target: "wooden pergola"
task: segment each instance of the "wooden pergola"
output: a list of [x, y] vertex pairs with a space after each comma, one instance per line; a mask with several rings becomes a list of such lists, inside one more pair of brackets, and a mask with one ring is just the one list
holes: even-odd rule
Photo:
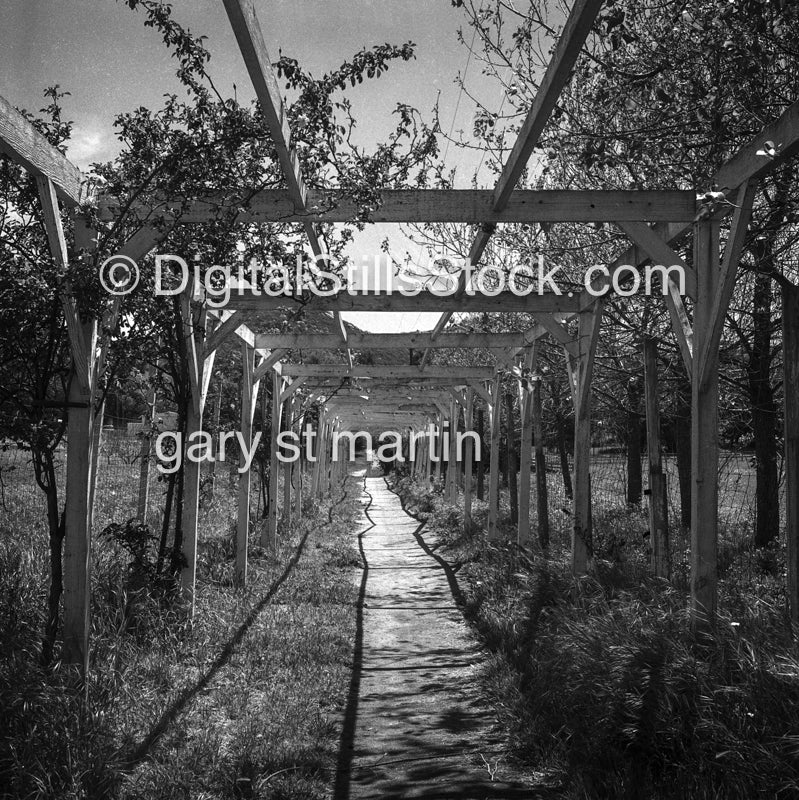
[[[271, 378], [273, 403], [269, 510], [263, 545], [274, 546], [280, 505], [285, 517], [301, 511], [302, 474], [294, 483], [287, 463], [283, 502], [278, 502], [277, 436], [297, 423], [304, 403], [323, 400], [311, 480], [313, 493], [321, 494], [342, 477], [346, 462], [332, 452], [334, 432], [390, 422], [418, 432], [431, 422], [456, 428], [462, 410], [465, 430], [472, 430], [476, 402], [486, 406], [490, 433], [489, 538], [498, 537], [500, 369], [514, 369], [519, 357], [534, 372], [540, 340], [551, 336], [565, 352], [575, 416], [572, 563], [576, 576], [587, 572], [590, 556], [591, 515], [590, 474], [591, 379], [606, 298], [591, 293], [470, 295], [465, 272], [448, 298], [426, 290], [416, 297], [382, 293], [310, 298], [306, 310], [333, 313], [340, 338], [314, 333], [260, 333], [247, 326], [245, 313], [297, 306], [298, 297], [233, 297], [227, 309], [215, 310], [186, 293], [181, 302], [189, 352], [191, 393], [188, 433], [200, 430], [216, 350], [230, 336], [239, 337], [242, 356], [241, 431], [251, 441], [255, 400], [260, 381]], [[665, 301], [692, 387], [691, 610], [695, 619], [715, 613], [717, 603], [718, 451], [718, 349], [758, 181], [799, 149], [799, 102], [792, 104], [714, 175], [713, 200], [730, 202], [701, 202], [694, 191], [530, 191], [515, 188], [571, 72], [600, 8], [602, 0], [575, 0], [560, 40], [516, 142], [493, 190], [385, 190], [368, 221], [467, 223], [480, 225], [467, 257], [476, 268], [497, 225], [515, 222], [613, 223], [626, 233], [631, 245], [609, 265], [610, 274], [649, 262], [683, 268], [694, 312], [689, 315], [677, 286], [670, 279]], [[271, 134], [287, 188], [190, 199], [166, 198], [150, 212], [179, 224], [201, 224], [233, 209], [241, 221], [303, 224], [314, 257], [325, 253], [319, 223], [362, 221], [360, 208], [339, 193], [308, 188], [301, 175], [276, 77], [251, 0], [223, 0]], [[121, 300], [110, 299], [104, 320], [80, 322], [67, 286], [62, 298], [73, 359], [69, 417], [64, 560], [64, 660], [88, 667], [92, 490], [98, 435], [94, 400], [109, 343], [101, 332], [114, 329]], [[43, 138], [10, 104], [0, 98], [0, 150], [36, 176], [52, 255], [64, 267], [70, 262], [58, 203], [67, 211], [78, 205], [81, 172]], [[799, 333], [799, 292], [785, 288], [784, 336], [789, 595], [794, 620], [799, 620]], [[646, 400], [650, 471], [650, 517], [656, 574], [663, 575], [667, 564], [663, 474], [659, 457], [657, 379], [653, 341], [646, 344]], [[349, 333], [339, 315], [344, 311], [406, 311], [442, 311], [433, 331], [402, 334]], [[193, 606], [197, 542], [200, 464], [187, 462], [185, 475], [183, 591]], [[444, 329], [453, 312], [525, 311], [536, 320], [529, 330], [501, 334], [450, 332]], [[353, 348], [413, 348], [426, 351], [419, 367], [354, 365]], [[495, 368], [429, 365], [432, 348], [488, 347], [497, 355]], [[245, 473], [239, 483], [236, 574], [239, 584], [246, 582], [250, 481]], [[530, 447], [521, 447], [518, 539], [529, 541]], [[346, 350], [346, 365], [303, 365], [284, 362], [294, 348]], [[138, 261], [154, 248], [165, 234], [147, 221], [119, 252]], [[531, 391], [519, 380], [524, 444], [539, 424]], [[422, 438], [414, 464], [416, 475], [440, 476], [441, 461], [430, 460], [428, 442]], [[467, 444], [462, 500], [469, 520], [472, 500], [472, 459]], [[92, 249], [93, 234], [77, 216], [74, 249]], [[688, 266], [673, 248], [688, 234], [693, 238], [693, 265]], [[100, 198], [100, 218], [113, 221], [118, 211], [114, 197]], [[445, 494], [452, 503], [460, 497], [455, 470], [447, 470]], [[719, 239], [720, 221], [732, 212], [731, 230], [722, 254]], [[780, 144], [773, 158], [757, 154], [769, 140]], [[361, 389], [335, 391], [345, 377]]]

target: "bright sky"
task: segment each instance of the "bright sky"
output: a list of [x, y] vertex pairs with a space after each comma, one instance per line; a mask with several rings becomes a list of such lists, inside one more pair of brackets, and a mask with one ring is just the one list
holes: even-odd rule
[[[157, 33], [142, 24], [142, 17], [115, 0], [4, 0], [0, 33], [0, 93], [17, 106], [36, 111], [43, 106], [42, 89], [56, 83], [73, 95], [64, 102], [67, 117], [76, 123], [69, 157], [82, 168], [113, 156], [117, 148], [111, 123], [116, 114], [139, 106], [160, 107], [163, 94], [175, 90], [174, 65]], [[464, 26], [467, 42], [471, 35], [462, 12], [446, 0], [255, 0], [270, 57], [277, 60], [280, 50], [316, 74], [335, 68], [360, 49], [385, 42], [400, 44], [410, 40], [416, 43], [416, 60], [392, 65], [387, 75], [348, 91], [359, 126], [360, 141], [369, 144], [384, 140], [393, 123], [391, 113], [398, 101], [417, 106], [427, 119], [439, 94], [442, 126], [470, 132], [474, 105], [464, 93], [455, 117], [459, 91], [453, 80], [465, 68], [468, 52], [458, 41], [457, 29]], [[209, 69], [222, 95], [232, 95], [234, 83], [241, 102], [255, 96], [221, 0], [174, 0], [175, 18], [194, 32], [208, 36], [207, 46], [213, 57]], [[432, 328], [438, 314], [351, 314], [346, 317], [365, 329], [390, 331]], [[399, 225], [373, 225], [357, 238], [349, 253], [356, 262], [374, 258], [384, 237], [389, 236], [395, 256], [412, 244], [400, 234]], [[480, 65], [473, 57], [467, 76], [470, 89], [490, 108], [499, 109], [503, 95], [480, 73]], [[480, 156], [450, 145], [446, 164], [459, 169], [459, 185], [468, 186]], [[479, 185], [493, 186], [493, 179], [483, 167]]]

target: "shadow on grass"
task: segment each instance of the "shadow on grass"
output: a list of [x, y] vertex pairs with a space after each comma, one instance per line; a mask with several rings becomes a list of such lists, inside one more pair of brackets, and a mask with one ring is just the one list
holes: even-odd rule
[[208, 687], [220, 670], [228, 663], [236, 648], [246, 635], [260, 614], [285, 582], [301, 558], [306, 542], [311, 531], [309, 529], [302, 537], [294, 553], [281, 574], [272, 584], [267, 592], [250, 611], [235, 633], [224, 646], [208, 669], [194, 685], [185, 688], [178, 697], [163, 713], [158, 721], [143, 740], [127, 758], [123, 759], [119, 766], [122, 771], [130, 771], [148, 756], [153, 747], [193, 699], [198, 694]]

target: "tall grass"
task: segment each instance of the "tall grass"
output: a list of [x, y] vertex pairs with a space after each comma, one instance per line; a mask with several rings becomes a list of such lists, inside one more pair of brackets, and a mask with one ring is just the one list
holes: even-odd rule
[[[434, 497], [426, 502], [427, 529], [446, 545], [437, 554], [463, 565], [458, 574], [467, 617], [489, 651], [481, 682], [509, 736], [509, 753], [519, 762], [558, 781], [569, 798], [656, 798], [664, 800], [719, 798], [799, 798], [799, 656], [784, 609], [783, 577], [772, 554], [756, 553], [745, 558], [722, 536], [721, 612], [710, 629], [694, 630], [688, 618], [682, 576], [677, 576], [676, 586], [646, 577], [646, 547], [639, 534], [640, 512], [596, 517], [598, 558], [590, 575], [576, 581], [570, 574], [566, 541], [555, 541], [549, 554], [531, 553], [512, 544], [487, 544], [483, 529], [465, 535], [453, 509]], [[424, 488], [407, 481], [396, 484], [406, 502], [417, 507]]]
[[0, 531], [0, 796], [11, 798], [220, 798], [224, 797], [321, 798], [328, 795], [336, 759], [341, 711], [349, 683], [357, 595], [352, 573], [359, 560], [349, 532], [356, 507], [353, 495], [326, 503], [306, 503], [306, 518], [280, 533], [278, 551], [269, 554], [256, 546], [258, 530], [252, 531], [249, 585], [243, 592], [232, 588], [232, 496], [220, 492], [201, 527], [195, 618], [192, 625], [182, 620], [156, 593], [139, 595], [131, 605], [129, 571], [125, 556], [112, 541], [97, 537], [93, 589], [92, 676], [84, 706], [69, 670], [59, 666], [45, 673], [38, 664], [46, 581], [46, 533], [37, 517], [12, 501]]

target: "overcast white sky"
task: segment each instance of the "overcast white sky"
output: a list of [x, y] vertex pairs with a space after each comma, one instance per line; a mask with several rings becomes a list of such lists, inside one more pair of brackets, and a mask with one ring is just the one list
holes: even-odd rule
[[[140, 106], [160, 107], [163, 94], [175, 90], [174, 65], [156, 32], [143, 26], [141, 17], [116, 0], [4, 0], [0, 33], [0, 93], [17, 106], [37, 111], [42, 105], [42, 89], [56, 83], [73, 95], [65, 100], [66, 115], [76, 123], [69, 157], [81, 167], [112, 157], [118, 147], [111, 128], [115, 114]], [[255, 0], [270, 56], [276, 60], [280, 50], [317, 74], [333, 69], [358, 50], [374, 44], [416, 42], [417, 59], [392, 65], [386, 76], [354, 88], [348, 95], [352, 101], [362, 143], [377, 143], [393, 125], [391, 113], [398, 101], [413, 104], [428, 117], [439, 93], [442, 124], [470, 132], [474, 105], [464, 93], [455, 118], [459, 91], [453, 80], [466, 67], [467, 49], [458, 42], [457, 29], [465, 25], [463, 14], [447, 0]], [[221, 0], [174, 0], [175, 17], [195, 33], [206, 35], [212, 58], [210, 70], [222, 95], [232, 94], [235, 83], [240, 101], [250, 100], [254, 94]], [[379, 251], [380, 240], [389, 235], [394, 253], [400, 256], [409, 244], [396, 225], [374, 225], [358, 236], [349, 254], [359, 262]], [[433, 327], [437, 314], [347, 315], [354, 323], [369, 329], [396, 331]], [[499, 108], [503, 97], [482, 74], [477, 60], [472, 58], [467, 83], [489, 108]], [[449, 146], [447, 164], [459, 168], [459, 185], [468, 186], [480, 156]], [[493, 186], [493, 178], [484, 167], [480, 175], [480, 185]]]

